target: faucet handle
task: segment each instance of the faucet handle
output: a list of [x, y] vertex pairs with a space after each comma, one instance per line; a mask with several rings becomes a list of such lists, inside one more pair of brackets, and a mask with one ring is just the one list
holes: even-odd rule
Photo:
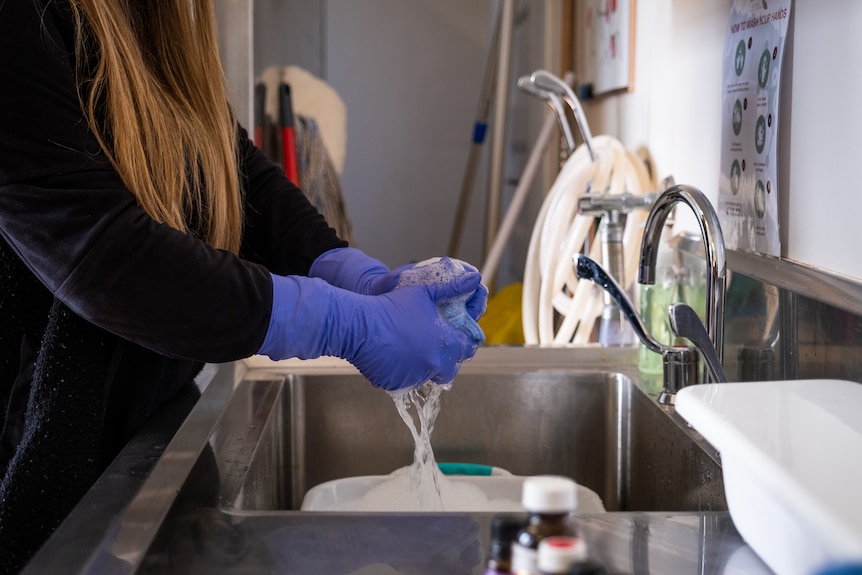
[[716, 382], [726, 383], [728, 380], [722, 366], [715, 348], [711, 341], [705, 328], [694, 310], [687, 304], [679, 302], [671, 305], [669, 311], [670, 326], [675, 335], [690, 340], [698, 349], [705, 358], [711, 374]]
[[586, 255], [578, 253], [573, 258], [578, 277], [582, 279], [589, 279], [604, 289], [614, 300], [631, 325], [634, 331], [644, 345], [653, 352], [663, 354], [663, 346], [651, 335], [626, 294], [613, 277], [609, 274], [596, 262]]

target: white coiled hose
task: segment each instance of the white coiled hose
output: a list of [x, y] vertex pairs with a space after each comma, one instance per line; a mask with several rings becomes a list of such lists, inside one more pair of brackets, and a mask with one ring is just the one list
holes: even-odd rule
[[[602, 310], [603, 300], [601, 289], [592, 282], [578, 280], [571, 257], [582, 250], [595, 216], [578, 214], [578, 199], [584, 193], [639, 194], [645, 194], [654, 190], [655, 186], [643, 161], [612, 137], [601, 135], [591, 140], [597, 158], [592, 162], [585, 146], [581, 145], [566, 162], [544, 201], [533, 229], [525, 267], [522, 306], [523, 328], [526, 343], [545, 345], [589, 342], [593, 327]], [[623, 239], [625, 258], [625, 289], [630, 286], [636, 272], [643, 225], [647, 214], [642, 210], [635, 210], [627, 215]], [[590, 257], [601, 262], [601, 242], [595, 240], [590, 249]], [[563, 318], [555, 330], [555, 312]]]

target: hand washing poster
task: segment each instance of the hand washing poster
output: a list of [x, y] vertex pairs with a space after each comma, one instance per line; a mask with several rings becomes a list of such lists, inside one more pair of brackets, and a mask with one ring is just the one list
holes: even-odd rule
[[779, 219], [778, 207], [779, 197], [778, 166], [779, 98], [781, 71], [792, 0], [735, 0], [731, 12], [724, 51], [723, 77], [721, 162], [718, 211], [727, 248], [780, 256]]

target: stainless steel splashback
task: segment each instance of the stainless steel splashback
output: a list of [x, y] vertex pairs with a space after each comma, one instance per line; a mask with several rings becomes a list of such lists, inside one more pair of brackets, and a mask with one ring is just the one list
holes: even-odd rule
[[782, 259], [728, 250], [729, 275], [726, 300], [724, 364], [730, 381], [745, 381], [822, 378], [834, 378], [862, 382], [862, 282], [809, 266]]

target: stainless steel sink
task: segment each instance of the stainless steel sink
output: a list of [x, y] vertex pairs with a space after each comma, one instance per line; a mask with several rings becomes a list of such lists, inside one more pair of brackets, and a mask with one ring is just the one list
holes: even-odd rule
[[[568, 476], [599, 494], [608, 511], [683, 511], [726, 510], [721, 470], [710, 449], [679, 417], [656, 404], [626, 373], [587, 371], [502, 371], [481, 373], [462, 373], [442, 398], [442, 405], [431, 440], [437, 461], [477, 463], [504, 468], [516, 475], [557, 474]], [[321, 482], [350, 476], [386, 474], [413, 461], [413, 439], [387, 393], [369, 388], [368, 383], [358, 375], [259, 375], [239, 383], [210, 440], [221, 477], [220, 498], [224, 512], [297, 511], [307, 490]]]
[[[205, 393], [182, 423], [158, 420], [137, 435], [31, 563], [26, 573], [64, 572], [84, 574], [119, 573], [272, 573], [283, 558], [292, 567], [284, 573], [337, 572], [331, 565], [305, 571], [296, 566], [297, 558], [350, 560], [360, 566], [368, 557], [366, 544], [347, 551], [341, 533], [386, 534], [387, 548], [397, 555], [424, 525], [459, 534], [451, 551], [457, 554], [465, 545], [475, 552], [470, 568], [445, 572], [481, 574], [493, 513], [405, 513], [351, 514], [298, 511], [304, 492], [320, 482], [354, 475], [385, 474], [412, 462], [412, 439], [388, 395], [372, 388], [347, 364], [250, 361], [209, 367], [201, 381]], [[711, 447], [672, 410], [656, 404], [652, 386], [635, 370], [636, 348], [570, 348], [486, 347], [463, 367], [451, 391], [446, 392], [432, 441], [438, 460], [496, 465], [519, 475], [564, 473], [600, 494], [609, 512], [632, 511], [580, 516], [580, 523], [597, 552], [617, 572], [645, 571], [644, 553], [664, 572], [694, 572], [693, 566], [724, 560], [744, 546], [727, 513], [721, 471]], [[415, 560], [432, 560], [442, 548], [426, 548], [423, 538], [423, 551], [410, 554]]]

